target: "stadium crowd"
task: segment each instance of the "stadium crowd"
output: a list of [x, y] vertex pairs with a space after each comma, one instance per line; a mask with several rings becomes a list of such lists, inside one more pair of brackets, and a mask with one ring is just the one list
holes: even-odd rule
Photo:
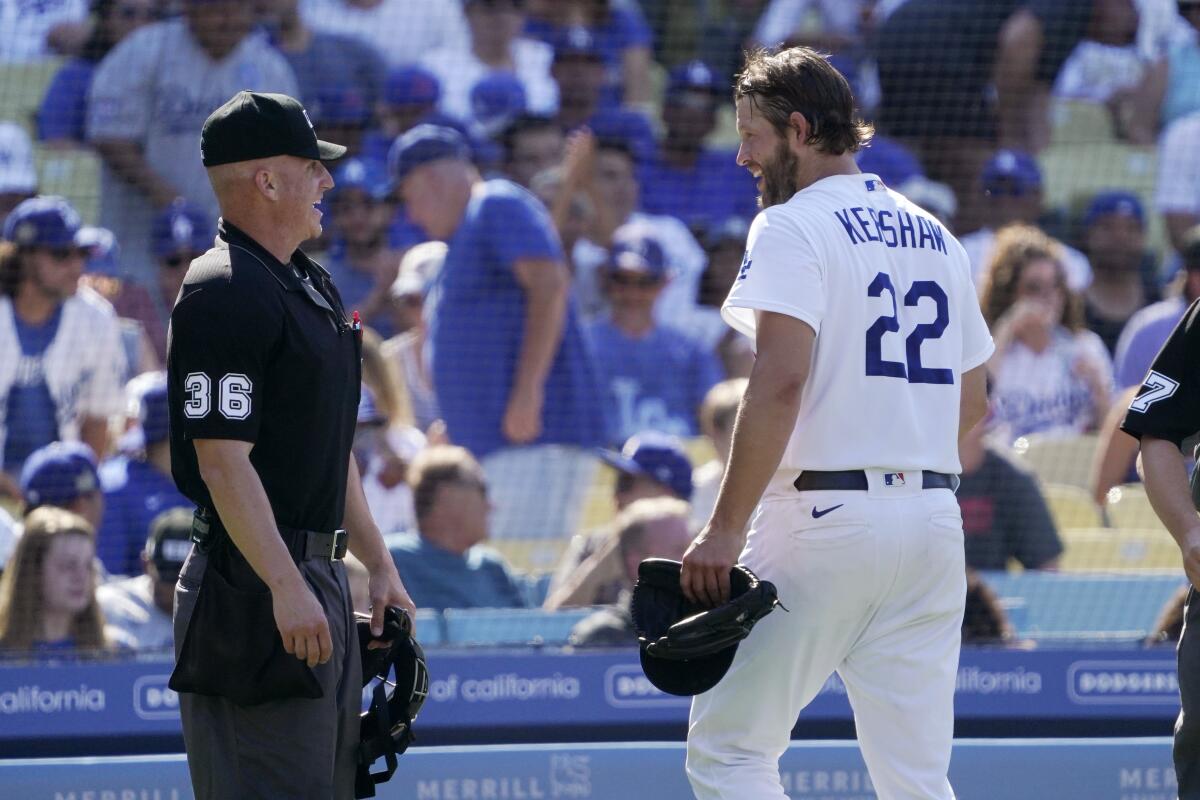
[[[355, 450], [370, 507], [420, 608], [612, 606], [580, 627], [580, 644], [627, 639], [626, 600], [638, 559], [680, 556], [713, 505], [753, 347], [721, 322], [719, 306], [741, 268], [744, 237], [757, 210], [755, 179], [736, 163], [729, 89], [745, 48], [801, 43], [831, 52], [877, 131], [859, 166], [939, 216], [965, 246], [995, 342], [989, 421], [963, 443], [962, 506], [971, 568], [1058, 569], [1065, 548], [1039, 481], [1009, 455], [1014, 442], [1100, 435], [1092, 492], [1101, 505], [1112, 487], [1136, 480], [1134, 443], [1112, 421], [1175, 323], [1200, 292], [1200, 0], [259, 0], [55, 0], [5, 4], [0, 32], [0, 102], [8, 110], [32, 76], [46, 75], [35, 109], [0, 126], [0, 650], [169, 648], [171, 588], [189, 546], [190, 506], [171, 480], [165, 380], [169, 314], [189, 263], [212, 245], [218, 211], [198, 150], [199, 127], [212, 110], [243, 88], [300, 97], [321, 137], [349, 147], [322, 202], [326, 229], [313, 251], [367, 327]], [[1079, 119], [1116, 154], [1157, 154], [1157, 174], [1144, 181], [1080, 186], [1060, 161]], [[65, 187], [46, 167], [67, 158], [95, 165], [93, 184]], [[527, 347], [544, 349], [544, 375], [513, 374]], [[1006, 621], [970, 624], [1005, 640]], [[547, 309], [538, 328], [527, 325], [526, 305]], [[999, 606], [972, 578], [986, 609]]]

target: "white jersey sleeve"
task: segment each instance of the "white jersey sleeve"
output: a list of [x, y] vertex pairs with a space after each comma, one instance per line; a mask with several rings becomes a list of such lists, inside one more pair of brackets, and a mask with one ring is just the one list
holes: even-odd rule
[[757, 311], [770, 311], [793, 317], [805, 322], [818, 334], [826, 311], [823, 269], [815, 252], [804, 232], [784, 215], [768, 208], [757, 215], [748, 234], [747, 247], [738, 275], [722, 310], [723, 317], [735, 329], [753, 339], [756, 326], [755, 315]]

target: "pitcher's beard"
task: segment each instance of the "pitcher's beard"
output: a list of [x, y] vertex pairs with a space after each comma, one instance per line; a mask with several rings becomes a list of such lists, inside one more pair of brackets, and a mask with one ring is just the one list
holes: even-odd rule
[[786, 202], [799, 190], [796, 175], [798, 168], [798, 158], [782, 140], [777, 146], [771, 160], [761, 165], [762, 169], [762, 186], [759, 202], [760, 208], [766, 208]]

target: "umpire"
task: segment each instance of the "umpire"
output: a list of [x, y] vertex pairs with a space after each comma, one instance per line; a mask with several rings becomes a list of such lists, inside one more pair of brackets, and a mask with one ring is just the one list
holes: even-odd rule
[[334, 184], [323, 162], [343, 156], [346, 148], [318, 140], [301, 104], [285, 95], [241, 92], [208, 116], [201, 133], [201, 154], [222, 213], [214, 248], [191, 263], [171, 317], [168, 362], [172, 472], [181, 491], [197, 504], [192, 549], [177, 583], [174, 621], [177, 662], [170, 685], [181, 692], [181, 718], [196, 798], [348, 798], [353, 796], [362, 673], [351, 599], [342, 559], [347, 547], [369, 568], [374, 631], [381, 634], [384, 606], [414, 609], [368, 510], [351, 450], [360, 388], [361, 330], [347, 315], [327, 272], [297, 248], [321, 233], [321, 213], [315, 206]]
[[[1200, 516], [1196, 515], [1200, 496], [1200, 472], [1193, 472], [1191, 491], [1181, 451], [1182, 441], [1200, 431], [1200, 300], [1188, 308], [1154, 361], [1121, 426], [1124, 431], [1140, 439], [1141, 455], [1146, 489], [1153, 508], [1179, 546], [1185, 572], [1190, 584], [1184, 612], [1184, 624], [1177, 649], [1181, 710], [1176, 723], [1173, 754], [1180, 800], [1200, 800], [1200, 599], [1196, 593], [1200, 583]], [[1183, 256], [1200, 251], [1200, 226], [1189, 232]]]

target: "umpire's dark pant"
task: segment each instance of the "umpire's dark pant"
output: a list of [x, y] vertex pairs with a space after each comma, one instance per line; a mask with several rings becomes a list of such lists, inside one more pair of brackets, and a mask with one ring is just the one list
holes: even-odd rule
[[[314, 559], [301, 562], [298, 567], [325, 610], [333, 643], [333, 657], [313, 670], [324, 692], [321, 699], [287, 699], [244, 708], [224, 698], [187, 693], [180, 694], [180, 707], [189, 768], [196, 800], [234, 800], [296, 798], [319, 800], [353, 799], [362, 692], [360, 654], [346, 574], [342, 562]], [[193, 547], [177, 583], [174, 623], [175, 642], [182, 642], [196, 601], [197, 591], [209, 559]], [[232, 571], [251, 569], [238, 554], [230, 558]]]
[[1175, 728], [1173, 757], [1178, 781], [1178, 795], [1181, 800], [1200, 800], [1200, 604], [1194, 587], [1189, 589], [1184, 610], [1184, 623], [1177, 649], [1181, 709]]

